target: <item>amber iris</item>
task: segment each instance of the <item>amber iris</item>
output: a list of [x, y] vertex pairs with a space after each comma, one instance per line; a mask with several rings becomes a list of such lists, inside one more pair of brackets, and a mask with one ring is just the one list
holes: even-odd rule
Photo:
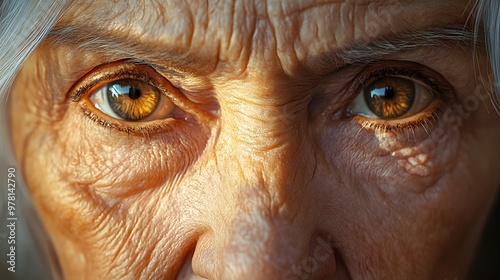
[[364, 91], [364, 97], [369, 108], [374, 114], [383, 119], [391, 119], [401, 117], [411, 109], [415, 98], [415, 83], [408, 79], [397, 77], [384, 77], [369, 84]]
[[110, 106], [114, 112], [125, 120], [136, 121], [142, 120], [151, 114], [156, 108], [160, 100], [160, 93], [158, 89], [147, 83], [141, 81], [130, 79], [124, 79], [113, 82], [107, 85], [107, 96]]

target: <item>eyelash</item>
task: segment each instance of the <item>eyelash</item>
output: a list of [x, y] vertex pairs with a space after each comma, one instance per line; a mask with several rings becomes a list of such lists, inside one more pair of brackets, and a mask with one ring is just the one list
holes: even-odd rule
[[[387, 76], [399, 76], [423, 83], [429, 90], [432, 96], [437, 99], [433, 101], [425, 110], [410, 118], [414, 119], [410, 121], [402, 122], [404, 119], [385, 120], [379, 119], [373, 119], [361, 116], [356, 116], [350, 117], [359, 123], [363, 129], [370, 129], [379, 132], [386, 132], [390, 131], [403, 132], [413, 132], [417, 129], [422, 128], [428, 133], [427, 126], [431, 125], [435, 125], [443, 108], [443, 100], [449, 99], [452, 95], [452, 89], [450, 85], [430, 75], [425, 74], [420, 70], [414, 69], [414, 67], [395, 66], [379, 68], [373, 70], [369, 69], [363, 72], [355, 78], [355, 82], [351, 88], [351, 96], [355, 97], [371, 82]], [[345, 111], [344, 116], [348, 117]], [[418, 115], [419, 119], [415, 119]]]
[[130, 126], [123, 126], [112, 123], [107, 121], [103, 118], [97, 115], [90, 109], [87, 104], [82, 105], [83, 112], [90, 120], [95, 122], [106, 128], [114, 129], [129, 134], [133, 134], [148, 135], [151, 133], [166, 131], [164, 130], [171, 128], [168, 121], [166, 122], [154, 123], [144, 124], [132, 127]]
[[89, 82], [82, 86], [77, 88], [72, 96], [72, 101], [77, 102], [81, 100], [83, 96], [93, 89], [98, 87], [99, 85], [108, 83], [114, 80], [124, 79], [128, 78], [132, 79], [136, 79], [152, 85], [157, 87], [157, 85], [152, 78], [142, 72], [126, 71], [119, 71], [111, 74], [107, 74], [103, 76], [97, 75], [91, 78]]

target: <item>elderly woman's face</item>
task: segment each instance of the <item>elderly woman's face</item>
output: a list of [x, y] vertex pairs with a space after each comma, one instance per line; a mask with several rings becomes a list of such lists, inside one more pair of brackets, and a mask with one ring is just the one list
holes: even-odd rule
[[66, 278], [223, 279], [458, 279], [466, 273], [484, 220], [500, 185], [500, 122], [487, 95], [493, 88], [482, 43], [474, 54], [470, 38], [468, 0], [416, 1], [192, 1], [134, 3], [98, 1], [76, 4], [67, 11], [55, 29], [23, 67], [13, 87], [11, 102], [12, 129], [16, 155], [35, 204], [52, 238]]

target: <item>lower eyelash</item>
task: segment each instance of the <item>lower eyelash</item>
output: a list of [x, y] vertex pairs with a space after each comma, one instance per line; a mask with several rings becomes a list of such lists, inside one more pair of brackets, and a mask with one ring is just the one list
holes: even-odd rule
[[134, 127], [119, 125], [107, 122], [105, 119], [97, 115], [91, 110], [90, 110], [86, 104], [81, 104], [81, 108], [86, 117], [92, 121], [106, 128], [115, 130], [129, 134], [139, 134], [147, 137], [150, 133], [161, 132], [170, 125], [166, 123], [155, 124], [155, 123]]
[[412, 136], [416, 141], [416, 137], [415, 130], [422, 129], [429, 137], [433, 129], [433, 127], [437, 126], [441, 112], [443, 111], [442, 104], [438, 104], [430, 107], [432, 107], [429, 111], [419, 114], [421, 115], [418, 119], [402, 123], [390, 124], [396, 121], [379, 121], [367, 120], [367, 118], [359, 116], [354, 117], [354, 120], [358, 122], [361, 126], [361, 129], [366, 129], [374, 131], [378, 134], [378, 133], [382, 133], [393, 132], [399, 135], [403, 135], [406, 134], [408, 140]]

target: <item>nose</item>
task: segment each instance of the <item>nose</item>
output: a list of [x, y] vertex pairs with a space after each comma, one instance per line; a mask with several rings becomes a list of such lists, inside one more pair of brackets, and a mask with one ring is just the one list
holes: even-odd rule
[[[238, 208], [226, 221], [214, 222], [210, 231], [200, 237], [192, 260], [193, 270], [195, 274], [208, 279], [289, 279], [330, 279], [336, 271], [335, 253], [327, 237], [313, 231], [311, 226], [303, 221], [295, 221], [282, 217], [257, 204], [254, 199], [254, 202], [240, 203]], [[252, 201], [252, 197], [247, 197], [248, 201]]]

